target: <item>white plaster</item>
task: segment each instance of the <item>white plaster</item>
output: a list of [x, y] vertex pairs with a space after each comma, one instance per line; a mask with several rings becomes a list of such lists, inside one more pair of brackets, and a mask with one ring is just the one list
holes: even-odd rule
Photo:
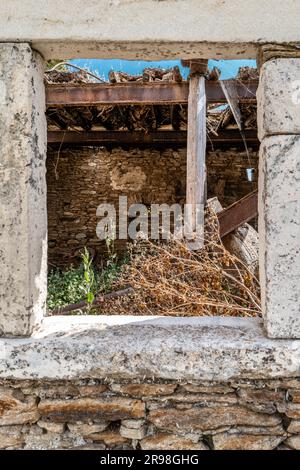
[[0, 378], [27, 379], [70, 379], [86, 378], [131, 379], [156, 378], [172, 380], [212, 380], [223, 381], [236, 378], [263, 379], [279, 377], [300, 376], [300, 341], [292, 340], [273, 340], [265, 337], [260, 319], [252, 319], [221, 317], [182, 318], [168, 317], [83, 316], [76, 317], [53, 317], [45, 318], [43, 328], [31, 338], [21, 339], [0, 339]]
[[119, 57], [138, 58], [145, 57], [150, 59], [199, 57], [214, 58], [234, 58], [255, 57], [257, 43], [300, 43], [299, 16], [299, 3], [294, 0], [279, 1], [275, 0], [248, 0], [244, 3], [239, 0], [121, 0], [117, 1], [101, 0], [74, 0], [68, 2], [68, 6], [60, 0], [43, 1], [29, 0], [0, 0], [1, 11], [0, 22], [0, 41], [12, 41], [31, 42], [34, 48], [48, 58], [81, 57]]

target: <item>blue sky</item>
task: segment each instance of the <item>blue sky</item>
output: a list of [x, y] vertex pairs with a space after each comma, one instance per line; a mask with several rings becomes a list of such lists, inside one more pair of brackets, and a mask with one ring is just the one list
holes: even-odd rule
[[[71, 62], [81, 67], [86, 68], [90, 71], [97, 74], [103, 79], [107, 81], [109, 70], [122, 71], [135, 75], [137, 75], [141, 73], [145, 67], [155, 67], [168, 68], [177, 65], [180, 67], [183, 77], [186, 78], [190, 69], [182, 67], [179, 60], [149, 62], [143, 61], [133, 61], [114, 59], [76, 59]], [[216, 65], [221, 71], [221, 78], [224, 79], [235, 77], [240, 66], [249, 66], [256, 67], [256, 60], [209, 60], [209, 69]]]

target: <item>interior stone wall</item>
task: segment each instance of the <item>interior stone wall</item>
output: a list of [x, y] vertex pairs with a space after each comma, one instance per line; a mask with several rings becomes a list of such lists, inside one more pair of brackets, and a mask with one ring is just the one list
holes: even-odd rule
[[300, 449], [300, 378], [270, 380], [217, 382], [201, 382], [193, 383], [164, 381], [123, 382], [94, 379], [75, 381], [0, 381], [0, 449], [7, 449], [158, 449], [195, 450], [244, 449]]
[[[141, 203], [148, 205], [152, 203], [185, 203], [186, 171], [186, 148], [166, 149], [114, 148], [110, 150], [105, 148], [83, 148], [81, 149], [67, 149], [62, 151], [48, 150], [47, 167], [49, 260], [50, 266], [64, 266], [77, 262], [79, 253], [85, 245], [89, 248], [99, 262], [106, 251], [105, 243], [96, 238], [96, 226], [100, 219], [96, 217], [96, 209], [100, 203], [113, 203], [117, 206], [119, 195], [128, 196], [128, 204]], [[245, 152], [237, 149], [223, 150], [217, 149], [207, 153], [208, 197], [217, 196], [224, 207], [228, 206], [256, 188], [258, 159], [257, 152], [250, 150], [250, 164], [256, 170], [254, 183], [247, 182], [246, 171], [249, 163]], [[126, 246], [126, 241], [116, 241], [115, 248], [117, 252], [122, 252]]]

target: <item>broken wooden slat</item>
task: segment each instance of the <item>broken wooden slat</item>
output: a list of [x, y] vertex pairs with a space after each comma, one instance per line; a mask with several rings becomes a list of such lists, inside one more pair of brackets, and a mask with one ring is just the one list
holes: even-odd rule
[[[71, 84], [64, 84], [46, 85], [46, 102], [47, 106], [55, 107], [64, 106], [86, 106], [109, 105], [118, 104], [122, 105], [147, 104], [157, 105], [170, 104], [182, 104], [187, 103], [189, 91], [189, 82], [175, 83], [169, 82], [165, 83], [147, 82], [129, 82], [113, 84], [91, 83], [81, 85]], [[207, 102], [212, 103], [226, 103], [227, 101], [219, 81], [206, 81], [205, 87], [206, 89]], [[239, 81], [235, 84], [239, 100], [253, 102], [256, 100], [257, 81], [251, 81], [245, 85]]]
[[219, 220], [220, 230], [220, 236], [221, 238], [230, 233], [245, 223], [258, 216], [258, 192], [257, 189], [246, 196], [220, 212], [217, 215]]

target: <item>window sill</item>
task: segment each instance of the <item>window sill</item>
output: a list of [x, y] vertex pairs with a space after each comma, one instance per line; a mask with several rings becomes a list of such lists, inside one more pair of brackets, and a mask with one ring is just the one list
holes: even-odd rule
[[115, 378], [127, 380], [134, 379], [151, 378], [173, 380], [211, 380], [224, 381], [237, 378], [262, 379], [300, 375], [300, 340], [269, 339], [265, 337], [261, 319], [210, 317], [193, 318], [171, 317], [75, 316], [71, 317], [53, 317], [45, 318], [43, 327], [30, 338], [18, 339], [0, 339], [0, 379], [46, 379]]

